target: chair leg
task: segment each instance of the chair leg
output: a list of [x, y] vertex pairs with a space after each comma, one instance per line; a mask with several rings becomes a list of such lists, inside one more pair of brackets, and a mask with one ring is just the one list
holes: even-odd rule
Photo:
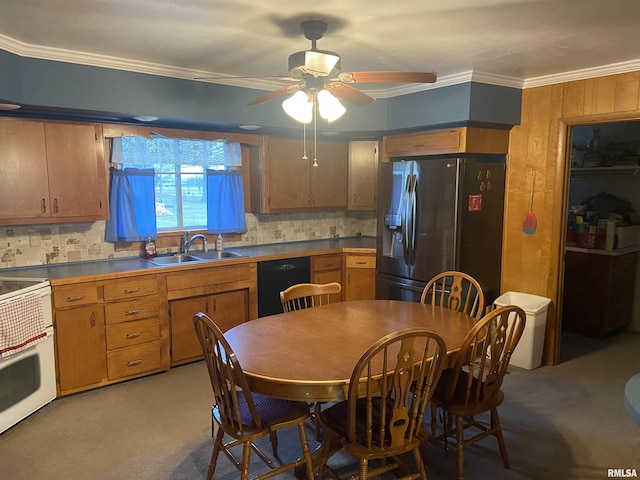
[[341, 448], [339, 437], [336, 433], [329, 429], [330, 430], [324, 429], [324, 438], [320, 450], [320, 455], [318, 460], [317, 479], [320, 480], [324, 478], [324, 473], [325, 469], [329, 469], [326, 464], [329, 458], [337, 451]]
[[506, 447], [504, 440], [501, 426], [498, 415], [497, 408], [493, 408], [491, 411], [491, 425], [495, 432], [494, 434], [498, 441], [500, 452], [503, 462], [505, 468], [509, 469], [509, 462]]
[[271, 432], [270, 433], [270, 440], [274, 457], [279, 458], [278, 455], [278, 443], [277, 432], [273, 431]]
[[464, 480], [464, 416], [456, 416], [456, 438], [457, 446], [456, 450], [457, 460], [457, 480]]
[[305, 461], [305, 465], [307, 480], [314, 480], [314, 469], [310, 451], [307, 437], [304, 424], [299, 424], [298, 429], [300, 441], [302, 448], [303, 457]]
[[207, 480], [212, 480], [213, 476], [216, 466], [217, 462], [217, 458], [221, 449], [224, 433], [221, 428], [219, 429], [215, 438], [214, 443], [212, 454], [207, 474]]
[[359, 480], [367, 480], [368, 466], [368, 459], [364, 458], [360, 460], [359, 473]]
[[414, 457], [414, 461], [416, 466], [417, 471], [420, 475], [421, 480], [427, 480], [426, 472], [421, 452], [419, 448], [413, 450]]
[[251, 442], [248, 441], [243, 443], [242, 463], [241, 468], [241, 480], [249, 480], [249, 474], [250, 456], [252, 447]]
[[321, 412], [320, 403], [316, 401], [313, 405], [313, 419], [315, 427], [315, 433], [316, 439], [318, 442], [321, 440], [320, 431], [320, 426], [319, 417]]

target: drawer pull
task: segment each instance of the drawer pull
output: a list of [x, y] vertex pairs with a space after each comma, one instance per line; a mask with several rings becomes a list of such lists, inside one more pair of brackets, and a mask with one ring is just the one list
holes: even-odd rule
[[367, 263], [367, 261], [355, 261], [355, 264], [360, 265], [366, 265]]
[[127, 362], [127, 366], [129, 367], [133, 367], [141, 364], [142, 363], [142, 359], [140, 359], [136, 360]]
[[73, 302], [82, 300], [86, 296], [82, 295], [78, 295], [80, 296], [68, 297], [67, 297], [66, 301], [69, 302]]
[[141, 289], [139, 288], [135, 288], [131, 289], [125, 289], [123, 293], [126, 294], [131, 294], [136, 293]]
[[134, 333], [126, 334], [126, 338], [129, 339], [139, 338], [141, 336], [141, 332], [138, 332]]
[[414, 147], [412, 148], [419, 148], [424, 147], [424, 144], [417, 144], [412, 146]]
[[140, 313], [141, 311], [140, 309], [136, 309], [134, 310], [130, 310], [125, 312], [126, 317], [127, 316], [136, 315]]

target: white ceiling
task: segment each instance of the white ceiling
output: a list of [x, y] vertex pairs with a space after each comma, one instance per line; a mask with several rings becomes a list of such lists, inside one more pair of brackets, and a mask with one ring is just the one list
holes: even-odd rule
[[[310, 48], [299, 27], [301, 20], [322, 19], [328, 23], [328, 31], [318, 43], [318, 48], [337, 52], [342, 56], [342, 71], [435, 71], [439, 78], [436, 87], [470, 76], [481, 81], [524, 87], [576, 78], [640, 69], [640, 0], [399, 0], [394, 2], [377, 0], [135, 0], [2, 0], [0, 12], [0, 48], [19, 55], [187, 78], [216, 74], [238, 76], [266, 76], [287, 75], [287, 58], [291, 53]], [[269, 89], [273, 84], [245, 80], [236, 84]]]

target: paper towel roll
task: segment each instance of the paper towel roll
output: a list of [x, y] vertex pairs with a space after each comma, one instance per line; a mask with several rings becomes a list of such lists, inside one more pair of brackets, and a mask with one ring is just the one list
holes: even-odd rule
[[614, 247], [615, 232], [616, 226], [616, 222], [613, 220], [608, 220], [606, 224], [605, 248], [605, 250], [611, 251]]

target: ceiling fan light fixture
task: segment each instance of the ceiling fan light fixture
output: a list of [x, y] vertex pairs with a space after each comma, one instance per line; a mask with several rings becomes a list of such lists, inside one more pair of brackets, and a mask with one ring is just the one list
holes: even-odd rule
[[315, 51], [310, 50], [305, 52], [305, 68], [308, 73], [326, 76], [331, 73], [339, 61], [340, 57], [329, 52]]
[[346, 108], [342, 104], [336, 97], [324, 88], [323, 90], [319, 91], [317, 95], [319, 112], [321, 117], [330, 122], [332, 122], [340, 118], [346, 112]]
[[282, 106], [284, 111], [292, 118], [301, 123], [310, 123], [312, 119], [313, 109], [313, 102], [309, 100], [309, 97], [306, 92], [299, 90], [295, 94], [283, 101]]

